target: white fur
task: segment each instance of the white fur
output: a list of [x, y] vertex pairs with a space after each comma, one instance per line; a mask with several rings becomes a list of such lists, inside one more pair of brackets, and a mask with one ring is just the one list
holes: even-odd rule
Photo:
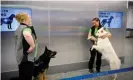
[[[95, 48], [97, 50], [101, 53], [102, 53], [102, 54], [109, 63], [110, 64], [110, 68], [111, 70], [120, 69], [121, 63], [121, 62], [117, 55], [116, 56], [116, 52], [115, 52], [113, 47], [112, 46], [112, 45], [107, 37], [103, 39], [99, 37], [105, 35], [107, 33], [102, 27], [101, 30], [100, 28], [96, 34], [99, 38], [98, 37], [97, 45], [93, 45], [91, 49], [92, 50]], [[115, 77], [114, 80], [115, 80], [117, 76], [115, 73]]]

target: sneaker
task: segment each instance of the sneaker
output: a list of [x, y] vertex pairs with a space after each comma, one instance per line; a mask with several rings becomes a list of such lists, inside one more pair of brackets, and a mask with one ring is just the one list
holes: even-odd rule
[[95, 71], [93, 69], [89, 69], [89, 72], [92, 73]]

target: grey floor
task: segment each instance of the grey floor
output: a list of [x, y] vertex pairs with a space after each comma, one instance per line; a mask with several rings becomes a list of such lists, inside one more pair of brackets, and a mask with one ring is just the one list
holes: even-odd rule
[[[73, 71], [65, 73], [61, 73], [49, 75], [47, 75], [47, 79], [50, 80], [58, 80], [63, 78], [67, 78], [71, 77], [78, 76], [86, 74], [89, 74], [88, 69], [82, 69], [84, 70]], [[133, 71], [128, 71], [130, 72], [126, 72], [118, 73], [118, 75], [117, 80], [132, 80], [133, 78]], [[105, 75], [107, 76], [102, 76], [94, 78], [84, 79], [85, 80], [113, 80], [111, 76], [112, 75]], [[103, 68], [102, 66], [102, 71], [106, 71], [110, 69], [109, 68], [108, 66], [104, 66]], [[126, 66], [124, 65], [121, 67], [123, 68]]]
[[[89, 74], [90, 74], [88, 71], [88, 69], [81, 69], [83, 70], [72, 71], [64, 73], [60, 73], [52, 74], [47, 75], [47, 80], [58, 80], [64, 78], [68, 78], [82, 75]], [[133, 80], [133, 71], [129, 71], [129, 72], [118, 73], [118, 78], [115, 80]], [[10, 79], [16, 76], [17, 77], [18, 76], [18, 72], [11, 72], [13, 73], [8, 74], [10, 73], [3, 74], [1, 80], [18, 80], [16, 79]], [[107, 76], [102, 76], [94, 78], [84, 79], [85, 80], [113, 80], [111, 76], [112, 75], [105, 75]], [[106, 71], [110, 70], [109, 67], [110, 66], [103, 66], [101, 70], [102, 71]], [[125, 68], [130, 67], [132, 66], [122, 65], [121, 68]]]

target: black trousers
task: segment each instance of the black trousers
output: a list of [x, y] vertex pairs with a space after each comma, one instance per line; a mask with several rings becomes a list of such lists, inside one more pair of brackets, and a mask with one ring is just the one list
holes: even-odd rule
[[93, 51], [90, 50], [91, 57], [90, 58], [89, 63], [89, 67], [88, 65], [89, 69], [93, 69], [93, 66], [96, 55], [97, 55], [96, 66], [96, 70], [99, 71], [101, 66], [101, 58], [102, 54], [95, 49], [91, 50]]
[[34, 67], [33, 62], [26, 61], [28, 62], [22, 62], [19, 66], [19, 80], [32, 80], [33, 73]]

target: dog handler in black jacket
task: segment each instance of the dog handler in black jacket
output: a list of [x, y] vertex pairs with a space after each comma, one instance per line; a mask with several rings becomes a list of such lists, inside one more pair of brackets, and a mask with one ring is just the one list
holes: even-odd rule
[[16, 18], [16, 19], [20, 24], [15, 33], [15, 47], [16, 59], [18, 64], [19, 70], [19, 80], [32, 80], [33, 73], [34, 67], [34, 58], [36, 47], [35, 43], [36, 37], [34, 29], [31, 25], [31, 19], [29, 15], [25, 13], [21, 13], [17, 14], [15, 18]]
[[[99, 72], [100, 72], [101, 62], [101, 60], [102, 54], [100, 53], [95, 49], [91, 50], [93, 51], [90, 50], [90, 53], [91, 55], [88, 67], [89, 67], [89, 72], [93, 73], [94, 72], [93, 67], [94, 62], [95, 58], [96, 54], [97, 55], [96, 66], [96, 71]], [[94, 18], [92, 21], [93, 26], [91, 28], [89, 31], [88, 37], [91, 41], [93, 46], [97, 40], [98, 36], [97, 38], [96, 33], [98, 30], [99, 29], [103, 26], [100, 24], [100, 22], [99, 18]], [[107, 34], [101, 37], [102, 38], [104, 39], [105, 37], [109, 37], [107, 38], [111, 37], [111, 34], [110, 33], [107, 28], [104, 29], [108, 32], [109, 32], [109, 34]]]

